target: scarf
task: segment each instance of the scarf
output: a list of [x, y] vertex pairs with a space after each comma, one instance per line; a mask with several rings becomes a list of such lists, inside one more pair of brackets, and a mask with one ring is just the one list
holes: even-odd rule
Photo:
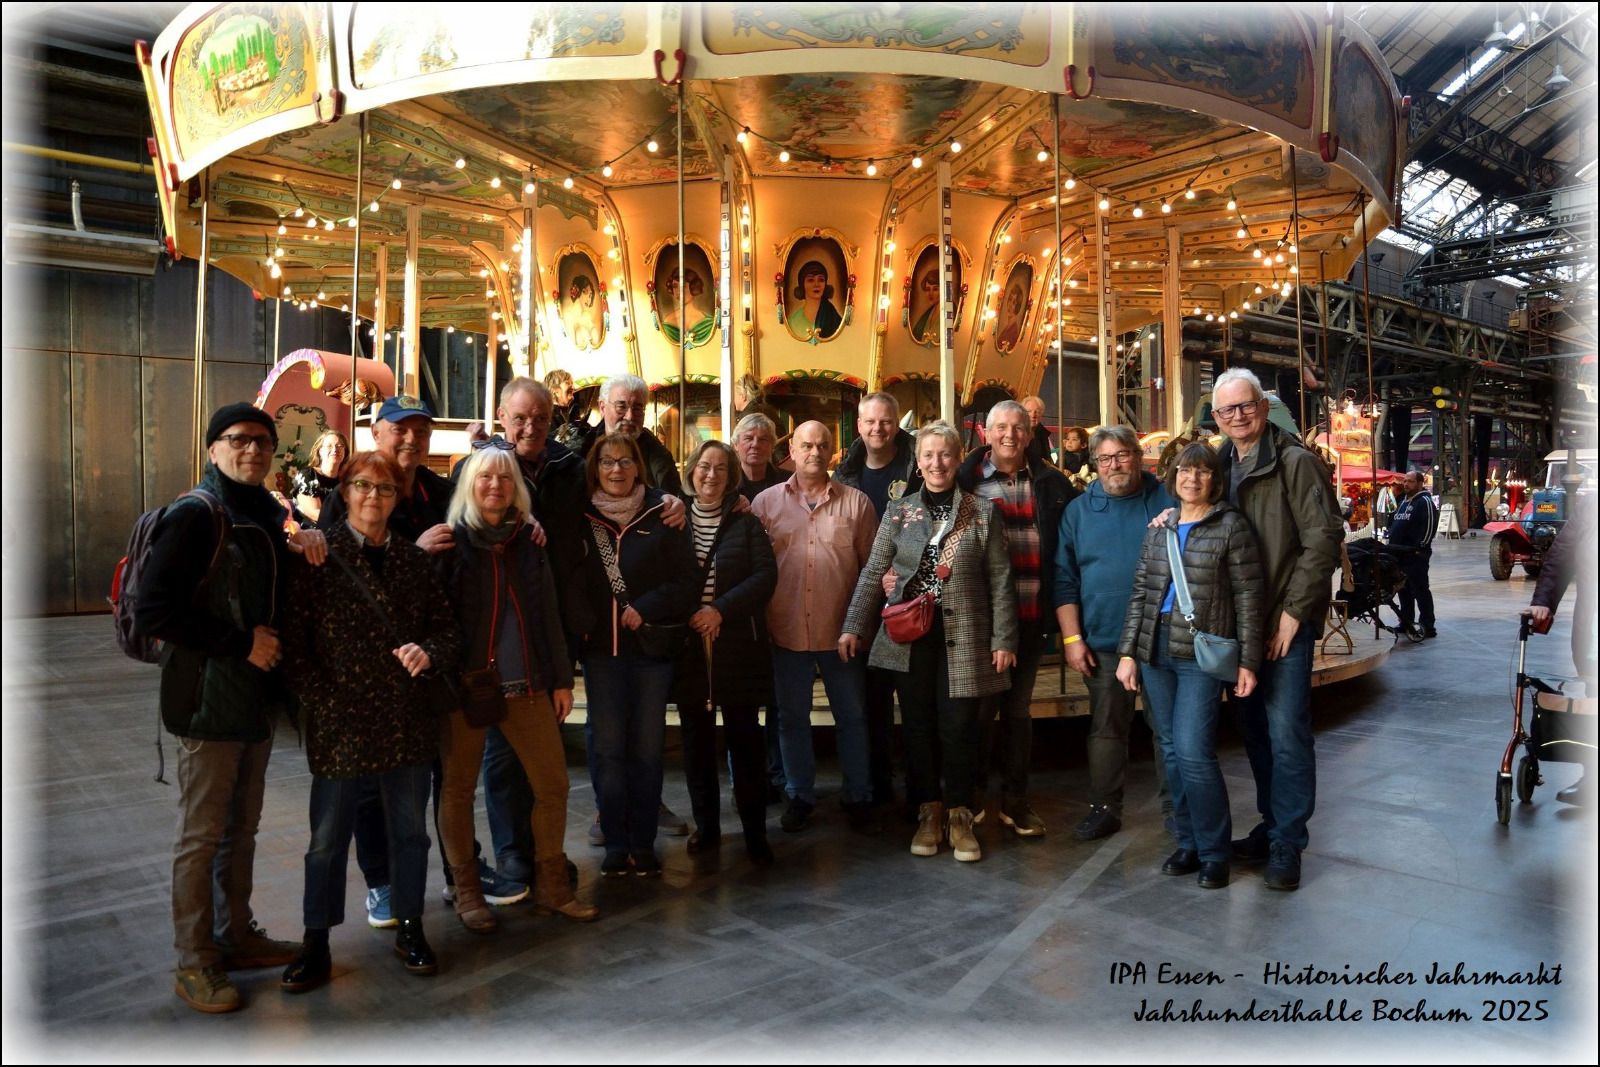
[[602, 491], [596, 491], [591, 498], [591, 503], [599, 513], [619, 527], [626, 526], [640, 511], [646, 490], [642, 484], [637, 484], [627, 497], [614, 497]]
[[476, 547], [490, 549], [508, 542], [522, 525], [519, 514], [513, 507], [507, 511], [499, 525], [486, 525], [481, 528], [465, 527], [468, 541]]

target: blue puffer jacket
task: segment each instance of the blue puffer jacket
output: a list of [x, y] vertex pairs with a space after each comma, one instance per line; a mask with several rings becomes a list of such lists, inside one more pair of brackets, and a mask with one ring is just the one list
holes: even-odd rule
[[1055, 603], [1079, 605], [1085, 643], [1093, 650], [1114, 653], [1121, 638], [1135, 573], [1148, 522], [1164, 510], [1178, 505], [1154, 474], [1142, 471], [1139, 491], [1127, 497], [1112, 497], [1098, 479], [1068, 505], [1062, 519], [1056, 558]]

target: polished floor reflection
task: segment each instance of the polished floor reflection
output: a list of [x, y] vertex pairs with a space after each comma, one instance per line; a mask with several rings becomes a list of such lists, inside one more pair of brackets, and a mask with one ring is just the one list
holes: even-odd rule
[[[830, 795], [806, 833], [782, 834], [770, 808], [777, 866], [761, 871], [746, 864], [730, 812], [719, 857], [687, 856], [682, 839], [663, 839], [664, 879], [599, 882], [600, 851], [585, 844], [593, 798], [575, 749], [568, 847], [603, 918], [585, 927], [520, 906], [497, 909], [502, 929], [487, 937], [466, 932], [439, 898], [440, 873], [433, 863], [425, 925], [443, 964], [436, 979], [406, 975], [383, 934], [362, 923], [360, 876], [351, 871], [349, 923], [333, 932], [334, 982], [301, 998], [280, 994], [275, 970], [240, 974], [247, 1009], [231, 1016], [200, 1017], [173, 996], [169, 882], [175, 788], [156, 783], [156, 672], [119, 655], [106, 617], [17, 621], [6, 624], [5, 908], [7, 1056], [139, 1058], [349, 1059], [388, 1044], [398, 1059], [487, 1058], [729, 1062], [923, 1059], [936, 1062], [1093, 1059], [1112, 1048], [1132, 1057], [1380, 1058], [1399, 1047], [1415, 1060], [1592, 1059], [1595, 1029], [1595, 813], [1554, 802], [1577, 768], [1551, 764], [1539, 793], [1502, 828], [1494, 820], [1493, 777], [1509, 728], [1516, 613], [1532, 583], [1490, 581], [1482, 538], [1442, 544], [1434, 565], [1440, 637], [1421, 646], [1402, 645], [1375, 674], [1316, 692], [1319, 800], [1301, 890], [1275, 894], [1244, 870], [1221, 892], [1156, 873], [1172, 842], [1161, 829], [1147, 755], [1134, 762], [1125, 830], [1097, 843], [1075, 842], [1070, 832], [1086, 805], [1082, 720], [1041, 723], [1034, 802], [1050, 832], [1023, 841], [986, 822], [981, 863], [909, 855], [910, 827], [891, 817], [882, 837], [852, 835]], [[293, 729], [282, 730], [271, 767], [256, 870], [255, 912], [273, 936], [297, 936], [309, 776]], [[1332, 999], [1359, 1022], [1163, 1022], [1162, 1007], [1269, 1011], [1298, 999], [1307, 1013]], [[1264, 985], [1265, 966], [1294, 969], [1415, 971], [1417, 985]], [[1559, 985], [1429, 986], [1423, 976], [1434, 965], [1506, 972], [1561, 966]], [[1222, 757], [1239, 830], [1252, 825], [1254, 794], [1241, 745], [1228, 735]], [[1566, 610], [1552, 635], [1532, 645], [1530, 670], [1568, 672]], [[1463, 1010], [1473, 1022], [1371, 1019], [1374, 1000], [1408, 1011], [1425, 999], [1425, 1012]], [[688, 811], [680, 762], [669, 755], [667, 803]], [[1179, 973], [1215, 972], [1217, 984], [1158, 984], [1163, 962]], [[1529, 1021], [1480, 1020], [1527, 999]], [[837, 789], [837, 764], [823, 763], [824, 784]]]

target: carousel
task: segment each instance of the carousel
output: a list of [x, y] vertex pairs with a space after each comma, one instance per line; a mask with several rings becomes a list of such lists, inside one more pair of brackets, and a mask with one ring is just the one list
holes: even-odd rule
[[[423, 398], [443, 418], [435, 449], [461, 451], [450, 429], [491, 415], [507, 377], [567, 370], [581, 389], [624, 371], [644, 377], [654, 393], [650, 422], [680, 455], [699, 437], [728, 435], [739, 414], [758, 405], [786, 424], [819, 417], [851, 439], [856, 400], [874, 388], [895, 392], [912, 423], [939, 416], [956, 424], [978, 402], [1042, 392], [1059, 414], [1070, 379], [1101, 423], [1126, 422], [1123, 340], [1158, 327], [1145, 432], [1180, 427], [1210, 375], [1181, 346], [1185, 317], [1224, 320], [1344, 274], [1396, 215], [1406, 106], [1374, 42], [1335, 5], [1203, 8], [1177, 20], [1156, 4], [464, 4], [450, 5], [196, 3], [139, 54], [155, 128], [151, 142], [169, 255], [224, 270], [290, 314], [332, 309], [350, 319], [342, 373], [333, 353], [276, 353], [278, 379], [328, 374], [294, 403], [305, 426], [346, 429], [388, 388]], [[352, 351], [389, 368], [365, 378]]]

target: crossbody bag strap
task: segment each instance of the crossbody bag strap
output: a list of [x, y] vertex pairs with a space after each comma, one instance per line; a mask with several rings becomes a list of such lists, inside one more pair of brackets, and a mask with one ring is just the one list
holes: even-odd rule
[[1188, 623], [1192, 632], [1194, 628], [1194, 606], [1186, 577], [1177, 530], [1168, 527], [1166, 531], [1167, 551], [1177, 605], [1180, 612]]
[[951, 571], [955, 553], [963, 536], [970, 524], [975, 508], [972, 495], [964, 492], [952, 520], [950, 530], [942, 537], [939, 554], [936, 560], [936, 572], [942, 581]]
[[629, 602], [626, 585], [620, 571], [615, 548], [605, 525], [590, 515], [588, 519], [595, 544], [608, 577], [611, 588], [619, 603], [625, 607]]

